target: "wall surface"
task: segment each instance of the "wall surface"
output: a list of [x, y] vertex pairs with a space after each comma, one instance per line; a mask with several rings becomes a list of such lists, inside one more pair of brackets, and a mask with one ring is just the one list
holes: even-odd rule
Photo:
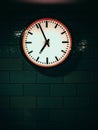
[[[53, 5], [49, 6], [36, 5], [32, 6], [28, 5], [13, 5], [8, 7], [8, 11], [4, 12], [4, 7], [1, 13], [2, 13], [0, 21], [0, 130], [63, 130], [98, 130], [98, 67], [98, 55], [97, 51], [98, 45], [97, 39], [98, 29], [96, 15], [93, 15], [92, 11], [89, 11], [86, 6], [82, 5], [81, 6], [75, 5], [68, 6], [62, 5], [57, 6]], [[57, 67], [56, 69], [48, 71], [41, 69], [35, 67], [35, 66], [28, 62], [23, 53], [21, 46], [21, 39], [20, 35], [24, 30], [27, 26], [35, 20], [44, 17], [50, 17], [55, 18], [63, 22], [69, 29], [72, 35], [73, 39], [73, 49], [71, 55], [63, 66], [64, 67]], [[79, 50], [79, 44], [82, 40], [86, 40], [88, 44], [87, 45], [86, 50], [83, 51]], [[56, 73], [55, 75], [51, 75], [51, 73]]]

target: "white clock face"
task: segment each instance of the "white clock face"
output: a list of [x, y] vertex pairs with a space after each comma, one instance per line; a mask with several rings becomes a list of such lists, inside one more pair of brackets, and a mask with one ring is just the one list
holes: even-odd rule
[[38, 66], [45, 67], [51, 67], [56, 66], [62, 63], [68, 56], [71, 50], [72, 45], [72, 41], [71, 36], [66, 26], [59, 21], [55, 19], [49, 18], [42, 18], [44, 19], [40, 19], [34, 22], [26, 29], [24, 33], [22, 42], [23, 50], [27, 58], [33, 63]]

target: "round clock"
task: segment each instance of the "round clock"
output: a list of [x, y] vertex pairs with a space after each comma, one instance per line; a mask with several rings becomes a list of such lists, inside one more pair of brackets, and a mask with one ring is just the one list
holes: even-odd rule
[[56, 66], [60, 64], [65, 61], [69, 54], [71, 50], [72, 46], [72, 39], [69, 31], [65, 25], [59, 21], [55, 19], [49, 18], [45, 18], [37, 20], [30, 25], [28, 27], [25, 31], [23, 35], [22, 44], [23, 49], [24, 53], [29, 60], [34, 64], [41, 67], [51, 67]]

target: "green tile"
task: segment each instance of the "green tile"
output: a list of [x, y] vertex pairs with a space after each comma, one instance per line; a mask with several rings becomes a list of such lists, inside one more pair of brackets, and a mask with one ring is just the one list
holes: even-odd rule
[[11, 45], [2, 44], [0, 47], [0, 58], [8, 58], [15, 57], [15, 58], [19, 57], [20, 58], [23, 54], [21, 47], [18, 45], [16, 45], [12, 44], [14, 45], [10, 44]]
[[61, 110], [57, 109], [59, 110], [51, 110], [50, 113], [50, 118], [53, 122], [54, 120], [61, 121], [59, 120], [63, 121], [64, 120], [65, 122], [69, 122], [73, 121], [71, 122], [78, 121], [76, 122], [80, 121], [84, 121], [82, 120], [86, 121], [91, 120], [90, 117], [93, 117], [92, 110], [86, 110], [84, 109], [80, 110], [74, 109], [76, 110], [68, 109], [70, 110], [59, 109]]
[[62, 108], [63, 104], [63, 99], [60, 97], [38, 97], [38, 101], [37, 102], [38, 108]]
[[6, 97], [2, 96], [1, 98], [0, 96], [0, 108], [9, 108], [10, 104], [9, 105], [10, 101], [9, 103], [9, 97]]
[[54, 84], [53, 86], [52, 84], [51, 91], [51, 96], [66, 96], [71, 97], [76, 95], [76, 87], [74, 85], [66, 84]]
[[[88, 46], [88, 52], [87, 50], [84, 54], [84, 58], [89, 59], [97, 59], [98, 57], [97, 52], [98, 54], [96, 44], [97, 44], [96, 41], [95, 41], [92, 39], [91, 38], [89, 42], [90, 44]], [[93, 43], [93, 44], [92, 45], [92, 43]], [[95, 46], [94, 47], [94, 45], [95, 45]]]
[[10, 128], [7, 130], [11, 129], [9, 130], [14, 130], [12, 129], [17, 130], [24, 130], [24, 120], [22, 121], [13, 121], [10, 123], [8, 128]]
[[0, 96], [22, 96], [23, 94], [23, 86], [18, 84], [0, 84]]
[[92, 83], [97, 83], [98, 79], [98, 71], [96, 70], [92, 71], [90, 73], [90, 78]]
[[24, 85], [24, 95], [27, 96], [49, 96], [49, 89], [50, 85], [46, 84], [34, 84], [30, 85], [26, 84], [28, 85]]
[[8, 114], [10, 115], [8, 115], [10, 123], [13, 122], [13, 123], [18, 122], [20, 122], [24, 121], [24, 109], [14, 108], [11, 109], [10, 107], [9, 112]]
[[[49, 76], [42, 74], [38, 73], [37, 78], [37, 83], [63, 83], [63, 79], [64, 81], [63, 76], [59, 77], [55, 77]], [[45, 71], [45, 70], [44, 69], [44, 71]]]
[[17, 58], [17, 57], [21, 58], [23, 55], [23, 53], [21, 47], [18, 45], [9, 45], [9, 53], [10, 57], [14, 57]]
[[11, 108], [35, 108], [36, 102], [36, 101], [35, 97], [11, 97]]
[[90, 109], [86, 110], [77, 110], [77, 116], [76, 114], [78, 121], [90, 121], [92, 116], [93, 119], [94, 118], [94, 114], [93, 116], [94, 112], [91, 111], [93, 110], [88, 110]]
[[1, 71], [0, 72], [0, 83], [9, 83], [9, 72], [3, 71], [5, 72]]
[[97, 59], [86, 59], [88, 58], [84, 59], [82, 58], [79, 62], [78, 66], [77, 66], [76, 70], [85, 71], [93, 71], [96, 70], [94, 71], [98, 70], [98, 63]]
[[24, 118], [25, 122], [28, 121], [26, 122], [32, 121], [30, 122], [37, 120], [35, 121], [44, 120], [48, 120], [49, 118], [49, 110], [45, 109], [25, 109], [24, 112]]
[[0, 70], [22, 70], [22, 63], [21, 59], [11, 59], [13, 58], [9, 59], [11, 58], [8, 58], [4, 59], [0, 59]]
[[64, 108], [69, 109], [67, 108], [74, 109], [88, 109], [89, 108], [90, 100], [89, 102], [89, 97], [65, 97], [64, 100]]
[[14, 71], [10, 72], [10, 79], [11, 83], [35, 83], [36, 79], [36, 73], [33, 71]]
[[37, 124], [38, 124], [36, 128], [38, 130], [51, 130], [49, 129], [54, 130], [59, 130], [64, 128], [64, 122], [62, 121], [49, 121], [51, 120], [48, 121], [44, 120], [46, 121], [38, 121]]
[[31, 71], [35, 70], [34, 71], [36, 70], [33, 64], [29, 62], [26, 58], [25, 56], [24, 60], [23, 65], [24, 70]]
[[9, 46], [3, 45], [1, 45], [0, 48], [0, 58], [4, 57], [2, 58], [6, 57], [9, 57]]
[[92, 84], [94, 83], [90, 84], [89, 83], [87, 84], [80, 84], [76, 85], [77, 89], [77, 96], [83, 97], [86, 96], [90, 96], [88, 97], [92, 96], [90, 97], [94, 96], [97, 96], [98, 94], [98, 85], [96, 84]]
[[76, 114], [77, 116], [76, 110], [69, 110], [71, 109], [67, 110], [61, 109], [57, 109], [55, 110], [51, 110], [50, 113], [50, 118], [53, 122], [55, 120], [56, 121], [64, 121], [62, 120], [69, 121], [73, 121], [77, 119]]
[[[9, 119], [9, 108], [7, 107], [3, 108], [0, 108], [0, 121], [4, 121], [7, 122]], [[1, 123], [2, 122], [0, 122], [0, 123]]]
[[65, 75], [64, 79], [64, 83], [87, 83], [96, 82], [98, 79], [97, 75], [97, 71], [74, 71], [72, 72], [67, 75]]
[[[27, 121], [24, 121], [24, 123], [21, 129], [20, 130], [23, 128], [23, 130], [27, 130], [28, 129], [32, 130], [36, 130], [37, 122], [37, 121], [28, 120], [29, 121], [25, 120]], [[12, 128], [12, 130], [13, 130], [13, 129]], [[18, 130], [19, 130], [19, 129], [18, 128]]]

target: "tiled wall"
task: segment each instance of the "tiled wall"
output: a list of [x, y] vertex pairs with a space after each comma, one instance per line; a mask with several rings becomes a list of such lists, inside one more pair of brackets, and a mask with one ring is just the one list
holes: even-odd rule
[[[64, 21], [67, 19], [67, 23], [71, 30], [73, 35], [73, 43], [80, 42], [83, 38], [88, 41], [88, 46], [84, 53], [82, 51], [82, 57], [79, 61], [77, 67], [72, 69], [70, 73], [61, 74], [58, 76], [45, 75], [43, 71], [41, 72], [27, 61], [21, 49], [21, 43], [20, 37], [16, 37], [14, 33], [18, 30], [24, 29], [24, 25], [32, 22], [38, 15], [35, 17], [30, 15], [29, 22], [28, 21], [28, 15], [25, 19], [22, 15], [12, 16], [2, 16], [4, 19], [1, 20], [0, 25], [2, 31], [0, 33], [0, 93], [0, 130], [60, 130], [98, 130], [98, 121], [97, 123], [98, 117], [98, 82], [97, 84], [98, 78], [98, 63], [97, 58], [98, 60], [97, 49], [98, 45], [97, 41], [96, 36], [97, 29], [95, 29], [95, 24], [93, 28], [91, 20], [89, 23], [87, 15], [82, 14], [82, 16], [78, 16], [76, 12], [69, 17], [65, 17], [64, 13], [60, 16], [56, 16], [59, 14], [48, 15], [51, 17], [57, 18]], [[43, 12], [42, 17], [46, 16]], [[58, 70], [53, 71], [57, 72]], [[95, 23], [97, 26], [97, 22]], [[92, 31], [96, 30], [96, 32]]]

